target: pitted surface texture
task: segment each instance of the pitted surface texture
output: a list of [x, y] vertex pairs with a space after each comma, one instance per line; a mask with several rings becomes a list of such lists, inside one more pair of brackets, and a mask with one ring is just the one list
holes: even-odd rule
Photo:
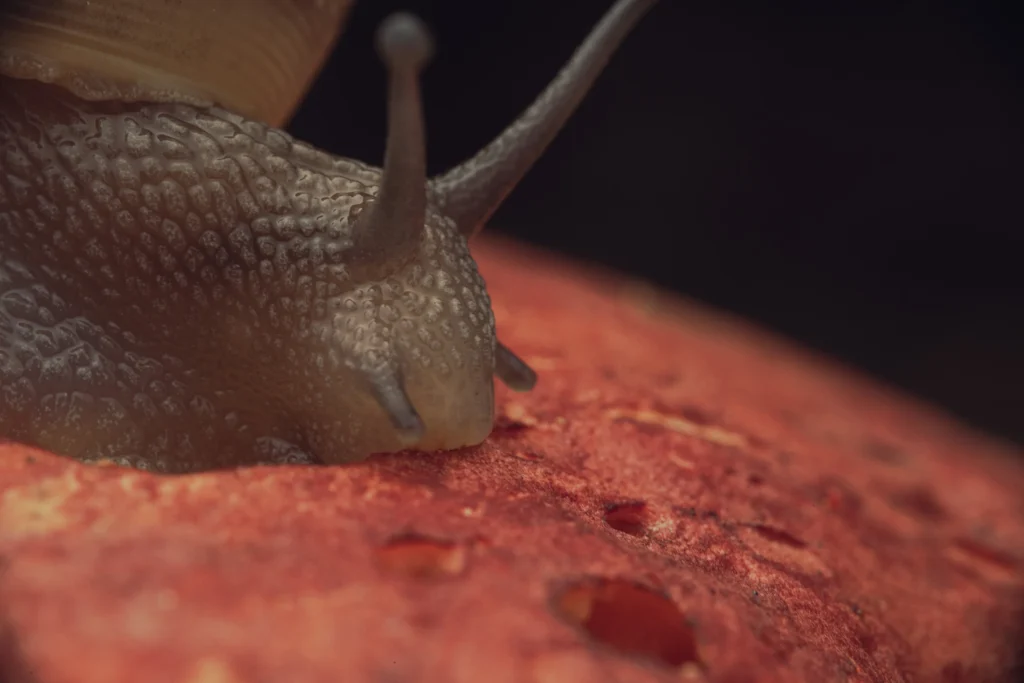
[[356, 465], [264, 467], [175, 477], [77, 463], [10, 445], [0, 450], [0, 672], [34, 683], [128, 683], [144, 671], [151, 682], [400, 682], [826, 681], [945, 683], [1005, 681], [1020, 643], [1018, 608], [1024, 595], [1024, 461], [1019, 453], [972, 432], [943, 415], [751, 327], [654, 291], [497, 241], [473, 245], [493, 294], [502, 337], [540, 372], [532, 394], [498, 393], [499, 424], [484, 445], [455, 451], [377, 456]]

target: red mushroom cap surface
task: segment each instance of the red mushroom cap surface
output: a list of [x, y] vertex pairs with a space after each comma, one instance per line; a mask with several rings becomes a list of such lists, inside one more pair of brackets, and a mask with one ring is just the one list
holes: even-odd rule
[[502, 340], [539, 372], [537, 388], [522, 395], [499, 388], [497, 425], [485, 444], [456, 452], [385, 454], [353, 466], [263, 467], [173, 477], [84, 464], [16, 445], [0, 446], [0, 680], [30, 683], [463, 682], [602, 683], [608, 681], [982, 682], [1006, 680], [1020, 650], [1024, 573], [1024, 459], [1013, 448], [978, 434], [943, 413], [753, 327], [629, 280], [585, 268], [490, 237], [473, 246], [493, 299]]

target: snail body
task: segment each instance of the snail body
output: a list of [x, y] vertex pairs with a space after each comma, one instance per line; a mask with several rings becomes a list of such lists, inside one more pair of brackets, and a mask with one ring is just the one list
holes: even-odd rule
[[[175, 71], [174, 36], [185, 14], [168, 15], [163, 33], [125, 27], [129, 0], [32, 2], [4, 20], [0, 42], [0, 435], [86, 461], [103, 459], [168, 473], [265, 462], [346, 462], [401, 448], [447, 449], [480, 443], [493, 427], [495, 374], [513, 389], [528, 390], [536, 380], [531, 370], [496, 339], [491, 303], [467, 244], [567, 120], [617, 46], [655, 0], [617, 0], [559, 75], [524, 114], [479, 154], [437, 178], [427, 179], [418, 76], [434, 49], [426, 29], [411, 15], [393, 15], [379, 29], [378, 50], [389, 70], [388, 137], [383, 168], [327, 154], [279, 130], [332, 43], [349, 1], [273, 0], [196, 2], [230, 20], [259, 4], [276, 20], [246, 30], [281, 33], [287, 49], [253, 58], [305, 76], [268, 78], [250, 92], [228, 83], [229, 69], [201, 69], [193, 58]], [[189, 34], [210, 60], [237, 58], [238, 48], [201, 32]], [[122, 23], [103, 23], [117, 9]]]

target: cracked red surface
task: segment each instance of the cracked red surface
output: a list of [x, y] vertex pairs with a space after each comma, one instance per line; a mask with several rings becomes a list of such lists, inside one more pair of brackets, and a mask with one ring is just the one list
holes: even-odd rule
[[1017, 452], [959, 426], [948, 417], [751, 327], [633, 283], [595, 273], [492, 239], [475, 246], [495, 303], [502, 340], [537, 368], [541, 381], [530, 395], [499, 390], [499, 416], [493, 434], [484, 445], [455, 452], [379, 456], [356, 466], [259, 468], [167, 478], [110, 467], [91, 467], [16, 446], [0, 446], [0, 674], [11, 680], [87, 683], [153, 682], [318, 681], [871, 681], [998, 681], [1008, 672], [1021, 636], [1017, 622], [1024, 594], [1024, 461]]

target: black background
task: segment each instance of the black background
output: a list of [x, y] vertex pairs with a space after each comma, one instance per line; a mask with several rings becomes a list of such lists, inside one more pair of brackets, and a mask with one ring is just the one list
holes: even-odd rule
[[[662, 0], [625, 44], [567, 128], [492, 220], [490, 230], [635, 274], [765, 325], [937, 403], [982, 428], [1024, 443], [1024, 267], [1024, 88], [1020, 10], [968, 2], [831, 3], [689, 2]], [[337, 48], [289, 127], [294, 134], [333, 152], [380, 164], [384, 142], [384, 72], [373, 49], [373, 32], [384, 15], [399, 8], [415, 11], [434, 29], [438, 53], [423, 79], [431, 173], [441, 171], [471, 155], [510, 122], [548, 82], [610, 2], [363, 0], [357, 3]]]

